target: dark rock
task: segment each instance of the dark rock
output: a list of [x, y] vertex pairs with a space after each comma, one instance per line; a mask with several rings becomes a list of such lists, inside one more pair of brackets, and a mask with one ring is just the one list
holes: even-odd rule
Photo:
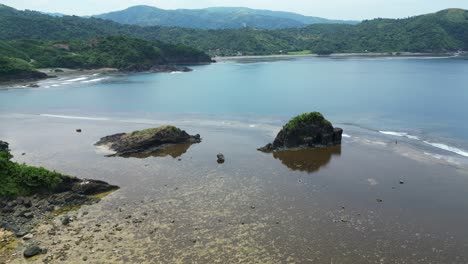
[[86, 179], [81, 181], [81, 182], [74, 185], [73, 190], [81, 194], [86, 195], [93, 195], [106, 192], [117, 190], [119, 187], [112, 185], [109, 184], [103, 181], [95, 180], [88, 180]]
[[380, 203], [384, 201], [381, 199], [376, 199], [376, 201]]
[[64, 216], [66, 217], [63, 217], [61, 222], [62, 222], [63, 225], [69, 225], [72, 220], [72, 218], [68, 216]]
[[27, 207], [25, 208], [30, 208], [32, 205], [32, 201], [29, 199], [24, 199], [23, 202], [23, 206]]
[[170, 65], [156, 65], [150, 68], [151, 73], [152, 72], [163, 72], [167, 73], [174, 72], [190, 72], [194, 70], [184, 66]]
[[87, 256], [83, 256], [82, 260], [85, 261], [89, 260], [88, 259], [88, 257]]
[[266, 145], [267, 146], [257, 149], [264, 152], [272, 152], [277, 150], [281, 150], [305, 148], [313, 148], [334, 146], [341, 144], [343, 130], [340, 128], [334, 128], [331, 123], [327, 120], [318, 112], [313, 112], [300, 115], [289, 121], [278, 134], [273, 142]]
[[26, 87], [35, 88], [41, 87], [37, 84], [33, 83], [34, 84], [27, 84]]
[[28, 232], [22, 230], [18, 230], [20, 231], [15, 232], [15, 236], [19, 238], [24, 236], [28, 234]]
[[25, 258], [29, 258], [40, 254], [44, 254], [48, 252], [46, 251], [48, 250], [40, 248], [38, 245], [31, 245], [27, 247], [23, 254]]
[[[164, 127], [155, 128], [132, 132], [133, 133], [122, 133], [104, 137], [94, 145], [99, 146], [106, 146], [117, 153], [109, 156], [135, 157], [144, 158], [151, 156], [159, 156], [160, 154], [173, 156], [174, 158], [184, 153], [191, 144], [202, 142], [199, 134], [193, 136], [184, 131], [172, 126], [162, 126]], [[183, 147], [182, 152], [171, 148], [182, 146]], [[173, 153], [175, 150], [176, 154]]]
[[81, 133], [82, 131], [82, 129], [76, 129], [77, 134], [78, 133]]
[[25, 218], [29, 219], [34, 218], [34, 213], [30, 212], [26, 212], [22, 213], [22, 216]]
[[56, 73], [60, 73], [65, 72], [61, 69], [54, 69], [55, 74]]
[[225, 158], [223, 154], [218, 154], [217, 157], [217, 161], [220, 165], [221, 164], [225, 162]]
[[405, 183], [403, 182], [405, 181], [401, 180], [399, 182], [401, 185]]

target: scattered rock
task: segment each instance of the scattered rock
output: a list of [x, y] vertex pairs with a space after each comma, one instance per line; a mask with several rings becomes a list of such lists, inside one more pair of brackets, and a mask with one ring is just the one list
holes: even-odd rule
[[304, 148], [313, 148], [334, 146], [341, 144], [343, 130], [340, 128], [334, 128], [330, 122], [323, 117], [323, 115], [317, 112], [313, 112], [300, 115], [294, 118], [287, 123], [278, 134], [273, 142], [257, 150], [264, 152], [272, 152], [278, 150], [282, 150]]
[[217, 155], [217, 161], [220, 165], [221, 164], [225, 162], [225, 158], [224, 155], [220, 153], [220, 154]]
[[89, 260], [88, 259], [88, 257], [87, 256], [83, 256], [82, 260], [85, 261]]
[[22, 215], [23, 217], [29, 219], [34, 218], [34, 214], [31, 212], [24, 212]]
[[81, 133], [82, 131], [82, 129], [76, 129], [77, 134], [78, 133]]
[[401, 185], [405, 183], [402, 179], [401, 181], [400, 179], [399, 184], [401, 184]]
[[63, 220], [61, 221], [63, 225], [68, 225], [72, 222], [72, 218], [69, 216], [65, 216], [61, 219]]
[[38, 245], [31, 245], [27, 247], [23, 254], [25, 258], [30, 258], [37, 255], [42, 254], [48, 253], [47, 252], [47, 250], [45, 249], [40, 248]]
[[376, 201], [380, 203], [384, 201], [381, 199], [376, 199]]
[[27, 234], [23, 236], [23, 240], [29, 240], [33, 238], [34, 236], [34, 235], [30, 233], [28, 234]]

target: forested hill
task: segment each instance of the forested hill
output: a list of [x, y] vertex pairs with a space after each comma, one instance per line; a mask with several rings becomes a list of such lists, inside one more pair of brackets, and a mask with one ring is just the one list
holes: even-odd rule
[[145, 71], [155, 69], [161, 69], [160, 65], [177, 64], [210, 63], [212, 58], [203, 52], [187, 46], [178, 44], [167, 44], [157, 40], [150, 41], [131, 37], [132, 34], [126, 34], [116, 23], [108, 27], [109, 23], [101, 20], [87, 19], [76, 17], [54, 17], [37, 12], [25, 11], [20, 11], [0, 5], [0, 82], [21, 80], [26, 81], [48, 77], [34, 69], [43, 67], [86, 69], [109, 67], [127, 71]]
[[263, 30], [251, 28], [215, 30], [209, 30], [156, 26], [146, 27], [127, 25], [95, 18], [85, 18], [73, 16], [54, 17], [31, 11], [20, 11], [4, 6], [0, 6], [0, 38], [5, 40], [26, 39], [60, 40], [83, 39], [115, 35], [124, 35], [151, 41], [161, 41], [169, 43], [187, 45], [205, 51], [212, 55], [234, 55], [240, 53], [246, 55], [258, 54], [256, 55], [273, 54], [307, 50], [313, 53], [374, 52], [442, 52], [464, 50], [468, 50], [468, 11], [460, 9], [450, 9], [431, 14], [424, 15], [403, 19], [376, 19], [363, 22], [357, 25], [329, 24], [314, 24], [304, 28], [271, 30]]
[[131, 7], [124, 10], [98, 15], [96, 17], [110, 20], [124, 24], [129, 24], [145, 26], [172, 26], [203, 29], [218, 29], [239, 28], [248, 27], [264, 29], [297, 28], [304, 27], [311, 24], [324, 23], [357, 24], [357, 21], [351, 21], [331, 20], [323, 18], [300, 15], [295, 13], [253, 9], [241, 7], [217, 7], [202, 9], [188, 9], [166, 10], [150, 6], [145, 6], [141, 5]]

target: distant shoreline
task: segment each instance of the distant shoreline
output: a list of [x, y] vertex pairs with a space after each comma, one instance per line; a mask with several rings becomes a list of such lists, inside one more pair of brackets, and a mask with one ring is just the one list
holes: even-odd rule
[[279, 59], [284, 58], [338, 58], [361, 57], [423, 57], [455, 57], [460, 54], [455, 52], [443, 53], [424, 53], [402, 52], [390, 52], [386, 53], [382, 52], [383, 53], [334, 53], [329, 55], [307, 54], [289, 55], [291, 54], [263, 55], [257, 55], [235, 56], [217, 56], [213, 58], [215, 60], [219, 62], [221, 61], [225, 61], [243, 59], [248, 59], [277, 58]]

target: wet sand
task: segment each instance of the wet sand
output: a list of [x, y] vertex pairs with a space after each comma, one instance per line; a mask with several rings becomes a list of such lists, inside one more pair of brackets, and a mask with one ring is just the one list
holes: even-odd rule
[[[172, 123], [192, 134], [201, 133], [202, 143], [175, 150], [165, 157], [131, 158], [107, 157], [93, 146], [101, 136], [161, 125], [158, 121], [153, 124], [107, 120], [81, 120], [31, 115], [0, 116], [0, 122], [0, 138], [10, 143], [16, 161], [45, 167], [80, 177], [104, 180], [120, 186], [120, 190], [109, 195], [98, 204], [84, 207], [68, 214], [77, 219], [68, 226], [63, 226], [57, 217], [38, 227], [34, 239], [49, 251], [29, 263], [85, 263], [121, 263], [430, 263], [468, 263], [468, 257], [468, 200], [468, 173], [464, 166], [457, 166], [421, 153], [403, 140], [396, 145], [393, 139], [379, 135], [371, 135], [350, 127], [344, 127], [350, 138], [344, 138], [342, 146], [334, 149], [277, 154], [264, 154], [255, 149], [270, 141], [276, 131], [268, 127], [198, 125], [176, 121]], [[1, 257], [12, 263], [23, 263], [21, 242], [11, 255]], [[219, 151], [226, 156], [226, 162], [220, 165], [216, 163], [216, 155]], [[81, 127], [82, 133], [74, 132]]]

